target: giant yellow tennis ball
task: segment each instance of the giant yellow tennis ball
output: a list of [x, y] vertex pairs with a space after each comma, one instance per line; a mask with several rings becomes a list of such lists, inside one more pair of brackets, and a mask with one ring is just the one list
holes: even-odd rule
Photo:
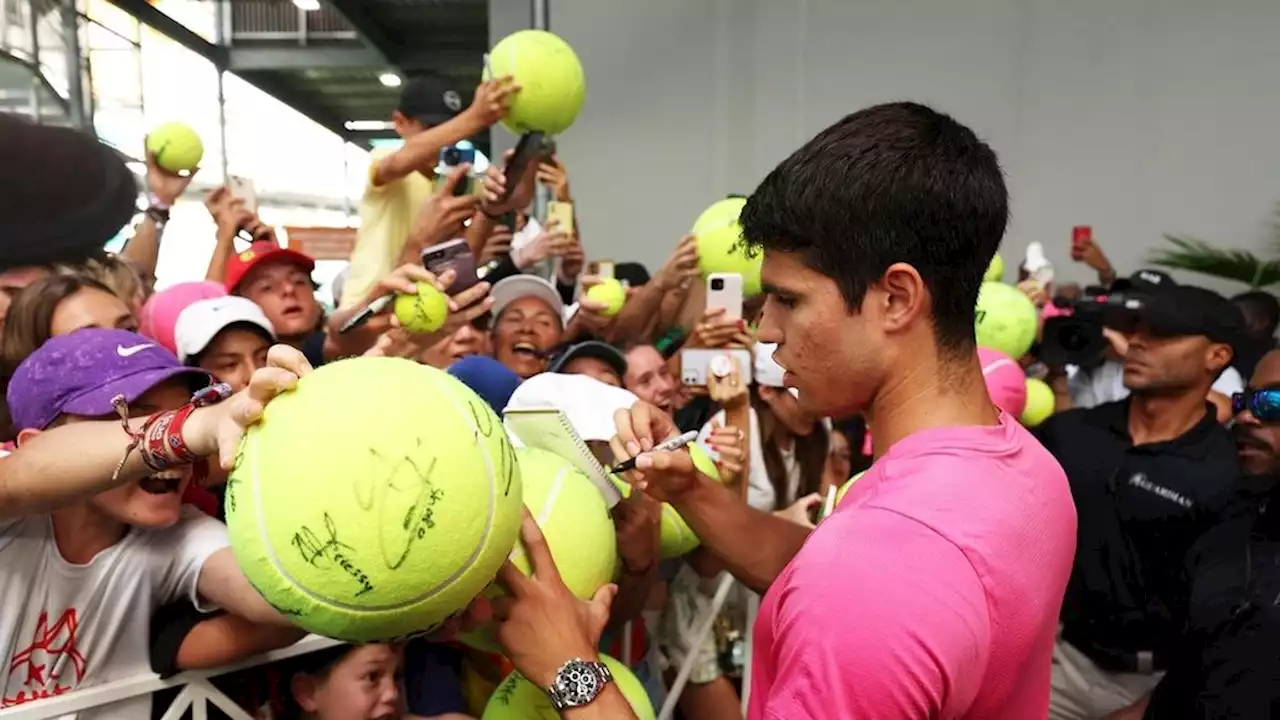
[[187, 124], [175, 121], [162, 124], [146, 136], [145, 147], [155, 158], [157, 164], [163, 169], [173, 173], [195, 170], [202, 159], [204, 150], [203, 144], [198, 134]]
[[325, 365], [299, 380], [297, 387], [268, 403], [261, 422], [247, 431], [225, 491], [227, 525], [235, 557], [251, 584], [279, 611], [310, 632], [355, 642], [384, 640], [429, 631], [462, 610], [491, 582], [517, 540], [521, 515], [521, 472], [501, 421], [478, 395], [442, 370], [397, 358], [354, 358]]
[[[545, 692], [527, 680], [517, 672], [512, 672], [496, 689], [485, 708], [481, 720], [557, 720], [560, 716], [552, 707], [549, 698]], [[640, 720], [654, 720], [655, 712], [644, 687], [627, 666], [611, 657], [601, 654], [599, 659], [609, 670], [619, 690], [630, 705], [633, 713]]]
[[1023, 357], [1030, 349], [1035, 340], [1038, 328], [1038, 314], [1033, 303], [1024, 293], [1012, 286], [995, 282], [986, 282], [981, 285], [975, 311], [975, 333], [978, 346], [996, 350], [1016, 360]]
[[[593, 481], [560, 456], [541, 449], [523, 447], [515, 449], [522, 475], [524, 503], [539, 524], [565, 585], [580, 599], [590, 599], [600, 588], [613, 580], [618, 568], [616, 529], [603, 497]], [[494, 628], [490, 625], [459, 636], [460, 641], [481, 649], [495, 651], [500, 649], [494, 636]], [[509, 554], [513, 564], [527, 575], [533, 571], [522, 543], [517, 543]], [[501, 587], [494, 586], [488, 594], [493, 597], [505, 594]]]
[[608, 317], [616, 316], [625, 304], [626, 298], [626, 289], [617, 279], [607, 278], [588, 289], [585, 298], [606, 305], [601, 314]]
[[1001, 256], [997, 253], [993, 257], [984, 275], [984, 282], [1002, 282], [1005, 266], [1004, 262]]
[[[700, 546], [700, 540], [670, 503], [663, 503], [661, 507], [660, 526], [660, 554], [663, 560], [683, 556]], [[624, 498], [630, 497], [632, 489], [629, 484], [616, 475], [612, 475], [611, 479]]]
[[432, 333], [443, 327], [449, 314], [448, 301], [445, 295], [430, 283], [417, 282], [417, 294], [396, 294], [393, 305], [394, 313], [402, 327], [413, 333]]
[[512, 76], [521, 89], [515, 94], [502, 124], [515, 134], [520, 135], [533, 131], [540, 131], [548, 135], [557, 135], [570, 127], [577, 118], [585, 99], [585, 74], [581, 63], [571, 47], [561, 38], [545, 30], [525, 29], [509, 35], [498, 42], [489, 53], [489, 65], [483, 75], [487, 81], [490, 70], [495, 77]]
[[1027, 378], [1026, 383], [1027, 396], [1025, 408], [1020, 419], [1024, 426], [1031, 427], [1037, 427], [1053, 414], [1055, 409], [1055, 397], [1052, 388], [1044, 381], [1034, 378]]
[[761, 268], [764, 254], [757, 252], [752, 256], [747, 254], [745, 247], [741, 242], [741, 227], [737, 219], [746, 203], [746, 198], [727, 198], [712, 205], [697, 218], [691, 232], [695, 235], [701, 270], [704, 278], [713, 273], [736, 273], [743, 277], [744, 298], [754, 296], [761, 292]]

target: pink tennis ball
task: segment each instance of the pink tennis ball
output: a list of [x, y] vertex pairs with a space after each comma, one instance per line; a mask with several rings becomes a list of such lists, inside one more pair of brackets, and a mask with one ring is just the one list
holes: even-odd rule
[[1015, 417], [1020, 417], [1025, 409], [1027, 399], [1026, 376], [1021, 366], [1006, 354], [986, 348], [979, 348], [978, 352], [987, 389], [994, 404], [1005, 412]]

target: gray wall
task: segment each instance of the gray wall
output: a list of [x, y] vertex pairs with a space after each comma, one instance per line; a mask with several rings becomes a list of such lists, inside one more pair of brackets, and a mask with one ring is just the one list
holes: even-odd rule
[[[1029, 240], [1044, 241], [1063, 278], [1084, 280], [1089, 274], [1067, 260], [1071, 225], [1088, 223], [1120, 269], [1135, 269], [1164, 232], [1194, 233], [1224, 246], [1264, 249], [1272, 203], [1280, 198], [1280, 6], [1275, 0], [954, 0], [551, 0], [551, 28], [574, 46], [587, 68], [588, 100], [577, 124], [560, 138], [561, 154], [571, 171], [585, 241], [592, 256], [659, 263], [702, 208], [729, 192], [749, 192], [766, 171], [810, 136], [848, 112], [882, 101], [920, 100], [952, 114], [988, 139], [1002, 156], [1013, 196], [1013, 221], [1002, 252], [1015, 265]], [[528, 23], [528, 3], [491, 0], [494, 38]]]

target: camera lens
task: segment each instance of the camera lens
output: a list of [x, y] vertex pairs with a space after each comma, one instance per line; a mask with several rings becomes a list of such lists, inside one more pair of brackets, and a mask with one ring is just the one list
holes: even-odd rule
[[723, 290], [724, 286], [724, 280], [721, 278], [716, 278], [711, 281], [711, 289], [715, 291]]
[[451, 148], [445, 151], [445, 165], [455, 166], [460, 164], [461, 154], [459, 150], [455, 148]]

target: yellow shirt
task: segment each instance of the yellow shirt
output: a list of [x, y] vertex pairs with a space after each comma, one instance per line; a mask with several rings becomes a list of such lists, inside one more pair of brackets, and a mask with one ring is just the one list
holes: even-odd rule
[[348, 307], [362, 302], [378, 279], [384, 277], [394, 270], [406, 243], [415, 214], [433, 191], [432, 180], [415, 170], [401, 179], [378, 186], [373, 183], [378, 163], [395, 152], [395, 148], [377, 148], [371, 154], [371, 162], [365, 190], [358, 210], [361, 222], [350, 258], [350, 266], [339, 307]]

